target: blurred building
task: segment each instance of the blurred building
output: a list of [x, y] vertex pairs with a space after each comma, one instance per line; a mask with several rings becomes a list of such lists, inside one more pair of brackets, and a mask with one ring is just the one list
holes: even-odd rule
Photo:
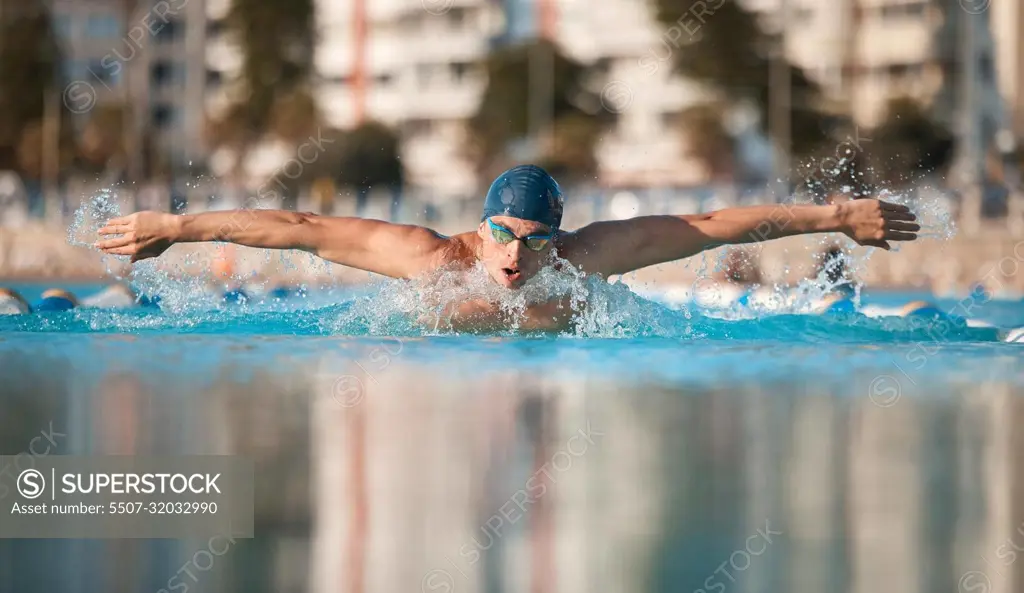
[[[327, 126], [345, 129], [374, 118], [396, 128], [402, 141], [402, 157], [410, 187], [428, 190], [441, 197], [471, 195], [484, 180], [477, 179], [467, 155], [466, 121], [474, 114], [487, 81], [481, 63], [494, 46], [543, 36], [555, 39], [571, 58], [598, 68], [602, 82], [600, 108], [617, 113], [618, 121], [596, 147], [602, 185], [653, 187], [699, 184], [707, 180], [701, 165], [686, 155], [677, 115], [705, 98], [698, 87], [671, 73], [671, 53], [676, 51], [650, 7], [637, 0], [404, 0], [317, 0], [314, 91]], [[954, 0], [745, 0], [746, 6], [764, 13], [769, 26], [786, 23], [788, 56], [821, 83], [839, 108], [847, 108], [862, 127], [878, 124], [890, 99], [908, 95], [932, 106], [937, 117], [956, 131], [962, 130], [963, 88], [957, 73], [963, 55], [975, 55], [971, 102], [979, 163], [986, 148], [998, 144], [1005, 150], [1024, 134], [1024, 9], [1016, 2], [992, 3], [985, 15], [971, 15]], [[95, 89], [97, 104], [129, 104], [134, 109], [126, 143], [137, 149], [149, 133], [176, 167], [210, 158], [202, 137], [204, 119], [227, 106], [243, 60], [242, 51], [225, 36], [230, 0], [174, 1], [142, 5], [144, 12], [126, 13], [120, 0], [53, 0], [55, 27], [65, 47], [64, 77], [68, 82], [83, 81]], [[286, 147], [254, 150], [249, 158], [266, 161], [255, 169], [272, 171], [292, 154]], [[969, 49], [965, 43], [966, 24], [973, 26]]]
[[[181, 0], [159, 3], [139, 3], [137, 10], [125, 9], [126, 3], [119, 0], [98, 0], [87, 2], [75, 0], [54, 0], [52, 4], [54, 27], [64, 52], [62, 75], [65, 85], [78, 83], [74, 95], [65, 95], [65, 101], [81, 122], [85, 122], [97, 105], [127, 105], [130, 110], [124, 136], [130, 158], [140, 155], [145, 136], [150, 136], [156, 148], [164, 154], [173, 168], [206, 158], [202, 143], [203, 103], [206, 75], [204, 66], [205, 44], [205, 17], [203, 3]], [[94, 92], [95, 106], [86, 96]]]
[[[705, 180], [700, 165], [684, 154], [684, 144], [677, 116], [681, 111], [705, 98], [697, 87], [672, 72], [671, 62], [662, 55], [670, 48], [662, 43], [665, 31], [650, 8], [633, 0], [606, 0], [596, 3], [579, 0], [550, 0], [557, 39], [569, 56], [583, 63], [595, 65], [605, 74], [607, 82], [601, 92], [602, 108], [618, 114], [618, 124], [603, 137], [597, 149], [600, 177], [603, 184], [650, 187], [696, 184]], [[542, 18], [537, 20], [542, 26], [546, 21]]]
[[665, 125], [697, 95], [665, 67], [650, 75], [638, 61], [657, 41], [662, 32], [650, 10], [638, 8], [633, 0], [616, 0], [590, 5], [579, 0], [506, 0], [497, 3], [480, 0], [347, 0], [318, 4], [320, 36], [316, 59], [318, 99], [330, 125], [348, 129], [364, 119], [376, 119], [397, 127], [403, 142], [403, 159], [411, 184], [445, 194], [473, 193], [479, 183], [465, 154], [465, 123], [474, 114], [487, 81], [480, 65], [492, 46], [545, 36], [554, 37], [571, 57], [588, 64], [598, 64], [614, 82], [626, 89], [618, 104], [604, 106], [621, 113], [619, 125], [597, 148], [602, 181], [614, 184], [658, 185], [685, 183], [699, 179], [699, 170], [686, 166], [679, 134], [664, 134]]
[[489, 52], [488, 39], [499, 15], [486, 0], [321, 0], [317, 4], [319, 35], [315, 58], [317, 100], [328, 125], [347, 129], [371, 118], [395, 127], [402, 138], [403, 163], [411, 186], [426, 187], [441, 194], [466, 194], [477, 188], [474, 174], [464, 154], [464, 122], [474, 114], [486, 82], [480, 64]]
[[[766, 13], [773, 28], [786, 31], [788, 56], [824, 87], [828, 96], [850, 112], [859, 126], [870, 127], [883, 121], [889, 100], [907, 96], [931, 107], [936, 118], [955, 132], [965, 131], [962, 110], [966, 107], [973, 114], [970, 125], [979, 145], [979, 163], [985, 150], [993, 145], [1000, 131], [1010, 129], [1010, 117], [1020, 106], [1021, 38], [1021, 9], [1018, 3], [993, 3], [988, 8], [977, 2], [978, 9], [972, 12], [956, 0], [745, 0], [749, 7]], [[971, 78], [972, 97], [965, 97], [962, 71]], [[962, 68], [967, 56], [973, 56], [973, 69]]]
[[1013, 130], [1017, 140], [1024, 139], [1024, 6], [1019, 2], [995, 2], [990, 6], [991, 23], [996, 46], [996, 68], [1000, 89], [1009, 113]]

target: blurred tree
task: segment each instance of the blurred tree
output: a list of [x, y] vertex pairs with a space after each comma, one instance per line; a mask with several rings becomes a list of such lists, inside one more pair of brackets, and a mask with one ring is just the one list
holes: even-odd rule
[[685, 133], [685, 151], [689, 157], [696, 159], [703, 164], [712, 180], [731, 179], [734, 168], [734, 141], [727, 130], [725, 122], [726, 113], [722, 105], [712, 103], [693, 105], [679, 114], [679, 121]]
[[[361, 211], [370, 190], [377, 188], [391, 189], [397, 197], [404, 184], [404, 172], [401, 160], [399, 139], [395, 132], [382, 123], [369, 121], [351, 130], [327, 130], [317, 136], [323, 149], [314, 156], [303, 161], [303, 166], [298, 175], [288, 177], [282, 169], [267, 187], [280, 189], [284, 194], [288, 203], [302, 187], [310, 187], [324, 180], [330, 180], [335, 187], [346, 187], [356, 190], [359, 202], [357, 208]], [[327, 203], [321, 203], [321, 209], [326, 209]]]
[[218, 146], [231, 145], [244, 154], [248, 145], [270, 131], [303, 137], [310, 126], [296, 115], [303, 111], [315, 118], [311, 97], [304, 90], [312, 68], [313, 45], [315, 36], [313, 0], [233, 0], [227, 19], [228, 27], [244, 56], [240, 85], [244, 91], [221, 116], [212, 122], [209, 130], [211, 143]]
[[78, 146], [79, 166], [89, 172], [99, 173], [111, 168], [123, 168], [126, 155], [124, 124], [130, 117], [130, 110], [124, 105], [114, 104], [96, 105], [90, 114], [89, 120], [84, 127], [79, 137]]
[[397, 203], [400, 199], [404, 176], [400, 153], [400, 144], [397, 135], [385, 125], [372, 121], [363, 124], [352, 130], [345, 136], [343, 157], [339, 167], [339, 181], [341, 185], [354, 188], [357, 192], [356, 216], [363, 216], [370, 190], [376, 188], [389, 188], [392, 194], [392, 216], [397, 212]]
[[582, 113], [569, 113], [555, 121], [552, 138], [552, 145], [548, 153], [539, 163], [556, 178], [577, 181], [586, 176], [595, 176], [597, 172], [597, 161], [595, 153], [595, 147], [599, 139], [601, 127], [595, 124], [592, 116]]
[[269, 129], [278, 136], [286, 140], [294, 142], [300, 142], [315, 134], [319, 123], [321, 119], [313, 95], [306, 89], [296, 89], [277, 98], [270, 113]]
[[886, 118], [871, 131], [870, 169], [875, 181], [890, 187], [899, 186], [918, 181], [922, 175], [933, 173], [945, 173], [952, 161], [954, 148], [954, 137], [948, 129], [933, 120], [921, 104], [911, 98], [897, 98], [890, 101]]
[[[707, 5], [700, 11], [695, 10], [698, 4], [690, 0], [654, 0], [659, 20], [669, 28], [662, 40], [667, 53], [660, 48], [645, 59], [648, 67], [657, 65], [656, 59], [670, 60], [677, 71], [684, 76], [707, 85], [724, 96], [729, 105], [748, 99], [759, 107], [762, 132], [767, 135], [770, 118], [770, 92], [772, 53], [778, 42], [778, 35], [767, 32], [761, 25], [756, 14], [740, 6], [736, 0], [721, 0], [720, 5], [712, 10]], [[821, 147], [832, 133], [837, 120], [825, 112], [820, 88], [799, 68], [788, 63], [791, 82], [790, 103], [792, 154], [797, 157], [809, 155]]]
[[172, 175], [172, 168], [169, 156], [163, 148], [152, 127], [146, 126], [142, 131], [140, 135], [141, 152], [140, 159], [141, 172], [144, 177], [150, 179], [156, 178], [165, 180], [169, 180]]
[[[539, 149], [541, 162], [571, 179], [592, 175], [595, 169], [594, 147], [604, 126], [614, 120], [614, 114], [597, 108], [601, 99], [586, 87], [589, 71], [582, 65], [569, 59], [547, 40], [501, 48], [489, 55], [485, 64], [488, 82], [476, 113], [468, 123], [472, 141], [467, 147], [467, 156], [474, 161], [480, 174], [486, 178], [492, 177], [511, 164], [510, 149], [515, 142], [525, 140], [531, 132], [539, 131], [530, 128], [531, 105], [542, 102], [549, 108], [553, 119], [551, 123], [550, 136]], [[531, 61], [537, 64], [546, 64], [552, 67], [550, 96], [537, 98], [534, 93], [545, 92], [531, 83]]]
[[[44, 103], [48, 93], [58, 92], [56, 71], [61, 60], [59, 47], [51, 23], [51, 15], [44, 0], [0, 0], [0, 170], [13, 169], [28, 177], [37, 179], [41, 173], [42, 134], [38, 128], [44, 116]], [[67, 113], [62, 104], [60, 117], [65, 118]], [[40, 150], [34, 155], [28, 154], [36, 147]]]
[[369, 121], [350, 131], [344, 136], [342, 160], [338, 165], [338, 175], [337, 179], [340, 184], [358, 189], [367, 189], [378, 186], [400, 187], [404, 180], [403, 168], [401, 163], [399, 140], [397, 136], [390, 128], [378, 122]]

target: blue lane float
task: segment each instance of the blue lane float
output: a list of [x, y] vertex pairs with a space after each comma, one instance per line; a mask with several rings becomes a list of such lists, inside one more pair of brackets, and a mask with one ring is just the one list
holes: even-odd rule
[[14, 315], [31, 313], [32, 309], [28, 302], [16, 292], [10, 289], [0, 288], [0, 315]]
[[277, 286], [268, 292], [268, 297], [274, 300], [279, 300], [277, 301], [285, 300], [294, 295], [293, 290], [286, 286]]
[[268, 299], [275, 301], [283, 301], [296, 298], [305, 298], [307, 295], [306, 287], [302, 286], [293, 287], [285, 285], [279, 285], [268, 291], [267, 295]]
[[41, 300], [36, 303], [32, 308], [34, 312], [61, 312], [70, 310], [76, 308], [79, 304], [77, 298], [71, 293], [65, 290], [59, 289], [49, 289], [42, 294]]
[[226, 291], [222, 297], [222, 301], [227, 304], [236, 305], [241, 305], [247, 303], [250, 298], [246, 292], [240, 289]]
[[137, 303], [140, 307], [147, 308], [154, 308], [159, 309], [159, 304], [161, 300], [160, 295], [151, 296], [143, 294], [137, 298]]

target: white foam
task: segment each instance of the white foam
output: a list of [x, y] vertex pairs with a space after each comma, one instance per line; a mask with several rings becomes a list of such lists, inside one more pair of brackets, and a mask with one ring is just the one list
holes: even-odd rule
[[1000, 333], [1000, 340], [1004, 342], [1013, 343], [1020, 343], [1024, 344], [1024, 327], [1016, 328]]

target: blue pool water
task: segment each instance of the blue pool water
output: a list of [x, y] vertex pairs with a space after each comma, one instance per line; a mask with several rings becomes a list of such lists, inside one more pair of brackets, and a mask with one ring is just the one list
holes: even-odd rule
[[[0, 355], [9, 350], [50, 352], [86, 369], [120, 364], [154, 371], [186, 368], [197, 377], [234, 359], [254, 368], [283, 356], [293, 360], [314, 360], [329, 352], [356, 360], [395, 339], [403, 343], [402, 359], [443, 366], [462, 360], [461, 372], [481, 372], [515, 366], [539, 371], [562, 369], [613, 377], [636, 373], [672, 384], [722, 384], [767, 380], [790, 381], [809, 376], [842, 384], [868, 382], [878, 376], [894, 376], [910, 389], [964, 377], [1022, 380], [1024, 344], [1000, 342], [1000, 328], [1024, 327], [1024, 303], [992, 300], [976, 303], [971, 318], [991, 327], [971, 327], [962, 322], [855, 314], [821, 315], [789, 313], [764, 314], [751, 318], [702, 309], [691, 303], [673, 303], [640, 297], [624, 287], [594, 294], [602, 304], [572, 331], [561, 334], [525, 333], [510, 330], [494, 335], [463, 335], [421, 327], [393, 306], [394, 286], [312, 290], [308, 296], [278, 301], [256, 295], [245, 305], [228, 305], [211, 295], [188, 288], [178, 295], [178, 308], [79, 309], [71, 311], [0, 317]], [[865, 291], [861, 296], [861, 308], [897, 309], [908, 301], [925, 298], [937, 303], [943, 311], [957, 312], [958, 299], [934, 299], [925, 294]], [[102, 291], [105, 284], [63, 286], [83, 299]], [[47, 287], [43, 285], [10, 285], [33, 301]]]
[[[196, 590], [255, 593], [287, 591], [631, 591], [658, 593], [722, 589], [769, 593], [855, 592], [881, 574], [897, 590], [924, 593], [998, 581], [1003, 567], [986, 565], [1020, 521], [1007, 519], [990, 501], [1011, 500], [1021, 450], [1012, 435], [1014, 421], [1024, 416], [1024, 344], [999, 342], [997, 329], [1024, 326], [1024, 303], [992, 300], [973, 308], [974, 318], [995, 328], [876, 315], [746, 314], [639, 296], [620, 286], [591, 292], [596, 308], [569, 334], [459, 335], [417, 326], [408, 316], [410, 295], [388, 285], [311, 291], [308, 298], [229, 305], [192, 286], [170, 287], [160, 308], [82, 310], [0, 317], [0, 454], [21, 454], [42, 431], [58, 433], [56, 455], [242, 455], [256, 462], [256, 539], [240, 541], [207, 572], [194, 571]], [[170, 591], [206, 540], [0, 540], [0, 592]], [[860, 305], [893, 310], [926, 294], [866, 292]], [[521, 513], [509, 504], [542, 475], [546, 494]], [[64, 286], [86, 299], [104, 286]], [[46, 286], [12, 286], [34, 301]], [[953, 312], [959, 301], [946, 298], [939, 307]]]

